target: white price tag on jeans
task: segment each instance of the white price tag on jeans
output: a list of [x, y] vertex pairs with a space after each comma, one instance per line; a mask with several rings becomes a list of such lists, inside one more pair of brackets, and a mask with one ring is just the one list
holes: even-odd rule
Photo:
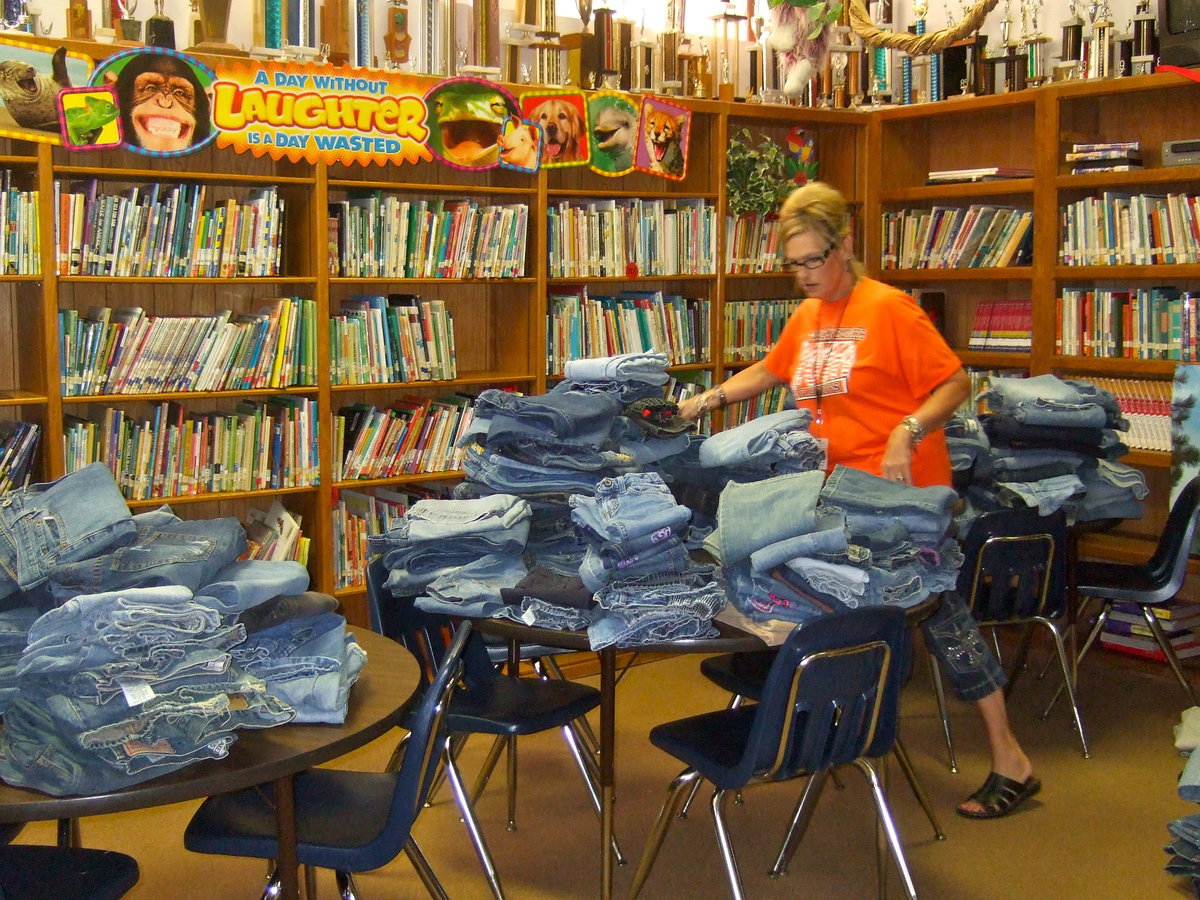
[[529, 626], [534, 626], [536, 619], [536, 614], [532, 608], [522, 612], [521, 617], [522, 621]]
[[121, 683], [121, 688], [128, 706], [133, 707], [141, 705], [154, 698], [156, 695], [153, 689], [149, 684], [143, 683]]

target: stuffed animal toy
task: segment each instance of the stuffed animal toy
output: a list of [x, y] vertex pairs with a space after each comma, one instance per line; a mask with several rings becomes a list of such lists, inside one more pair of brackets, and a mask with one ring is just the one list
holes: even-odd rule
[[783, 74], [782, 92], [790, 98], [799, 97], [808, 83], [823, 64], [831, 42], [831, 29], [825, 25], [813, 38], [814, 22], [810, 19], [808, 7], [794, 6], [789, 0], [782, 0], [773, 9], [774, 26], [767, 44], [781, 55]]

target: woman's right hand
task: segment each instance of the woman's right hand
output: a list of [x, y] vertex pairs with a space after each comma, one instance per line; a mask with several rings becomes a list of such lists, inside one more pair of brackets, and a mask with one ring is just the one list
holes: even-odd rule
[[678, 404], [678, 416], [689, 421], [697, 421], [703, 413], [707, 411], [703, 404], [702, 395], [698, 395], [685, 399]]

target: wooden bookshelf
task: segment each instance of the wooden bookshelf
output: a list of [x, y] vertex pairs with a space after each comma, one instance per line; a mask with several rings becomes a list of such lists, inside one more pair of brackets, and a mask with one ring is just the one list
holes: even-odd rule
[[[1200, 267], [1064, 267], [1057, 264], [1059, 206], [1102, 189], [1196, 189], [1200, 167], [1162, 168], [1156, 152], [1161, 140], [1194, 136], [1200, 125], [1200, 87], [1166, 74], [1083, 84], [1053, 85], [1012, 94], [885, 109], [825, 110], [675, 98], [693, 115], [687, 177], [677, 182], [639, 173], [610, 179], [583, 167], [543, 169], [534, 177], [499, 169], [467, 173], [435, 162], [383, 167], [290, 163], [210, 148], [189, 156], [163, 160], [115, 150], [77, 155], [45, 144], [0, 140], [0, 164], [40, 192], [41, 276], [0, 275], [0, 416], [36, 422], [45, 430], [36, 479], [49, 480], [64, 475], [64, 418], [107, 403], [134, 411], [167, 399], [197, 411], [232, 409], [246, 397], [277, 393], [316, 401], [319, 418], [317, 482], [305, 488], [135, 500], [134, 509], [167, 502], [188, 518], [243, 514], [280, 496], [313, 541], [309, 565], [314, 588], [334, 593], [332, 515], [338, 490], [402, 489], [406, 484], [452, 484], [458, 473], [446, 472], [334, 483], [332, 419], [338, 408], [358, 401], [381, 406], [404, 394], [430, 398], [494, 387], [542, 393], [556, 376], [547, 370], [547, 298], [556, 285], [581, 279], [549, 279], [547, 211], [560, 202], [626, 199], [700, 199], [716, 207], [717, 251], [711, 273], [583, 279], [600, 293], [647, 288], [709, 301], [709, 361], [676, 367], [676, 375], [721, 380], [747, 363], [724, 363], [724, 302], [794, 296], [794, 281], [786, 273], [725, 273], [726, 205], [723, 175], [727, 143], [740, 129], [781, 142], [799, 125], [815, 139], [822, 178], [844, 191], [854, 207], [856, 244], [870, 271], [897, 285], [945, 291], [948, 339], [968, 364], [1073, 375], [1101, 374], [1169, 380], [1174, 365], [1160, 360], [1102, 360], [1054, 354], [1054, 299], [1060, 287], [1140, 280], [1196, 288]], [[316, 301], [317, 383], [266, 391], [63, 397], [60, 391], [58, 309], [137, 304], [159, 315], [207, 315], [224, 308], [250, 313], [279, 295]], [[155, 182], [204, 184], [215, 197], [235, 196], [255, 188], [272, 186], [287, 199], [282, 268], [274, 277], [162, 278], [58, 275], [54, 263], [54, 184], [93, 179], [117, 188]], [[328, 203], [365, 189], [405, 198], [458, 199], [529, 206], [524, 273], [516, 278], [352, 278], [333, 275], [328, 268]], [[327, 320], [351, 294], [409, 293], [444, 302], [454, 322], [457, 377], [451, 380], [333, 385]], [[915, 206], [1009, 203], [1034, 210], [1034, 246], [1031, 264], [998, 269], [880, 271], [881, 212]], [[1033, 298], [1033, 345], [1028, 353], [967, 352], [971, 317], [978, 301]], [[1146, 170], [1072, 176], [1061, 158], [1064, 143], [1123, 139], [1143, 141]], [[1154, 493], [1145, 522], [1131, 524], [1114, 539], [1124, 555], [1136, 555], [1161, 524], [1169, 491], [1166, 455], [1142, 452], [1132, 461], [1147, 470]], [[924, 183], [928, 171], [985, 165], [1033, 168], [1033, 179], [931, 186]], [[352, 622], [366, 622], [365, 600], [359, 587], [336, 590]]]

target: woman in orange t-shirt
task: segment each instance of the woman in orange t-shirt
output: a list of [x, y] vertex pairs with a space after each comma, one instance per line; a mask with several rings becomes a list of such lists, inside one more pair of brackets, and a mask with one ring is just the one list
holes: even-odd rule
[[[970, 393], [969, 380], [957, 357], [913, 299], [902, 292], [866, 276], [862, 264], [854, 256], [847, 203], [839, 191], [819, 182], [795, 189], [779, 210], [784, 266], [797, 274], [797, 283], [807, 298], [789, 319], [779, 339], [764, 359], [733, 375], [728, 381], [680, 404], [680, 415], [693, 420], [714, 408], [749, 399], [781, 384], [790, 387], [798, 406], [814, 413], [809, 433], [825, 442], [829, 470], [839, 463], [918, 487], [951, 484], [951, 467], [942, 427]], [[1040, 788], [1029, 760], [1010, 728], [1003, 692], [1004, 675], [964, 603], [955, 592], [945, 592], [940, 610], [924, 624], [927, 641], [948, 668], [960, 698], [974, 703], [982, 718], [992, 756], [992, 772], [982, 786], [957, 808], [960, 815], [984, 819], [1009, 813]], [[966, 658], [981, 659], [979, 664], [963, 665]]]

